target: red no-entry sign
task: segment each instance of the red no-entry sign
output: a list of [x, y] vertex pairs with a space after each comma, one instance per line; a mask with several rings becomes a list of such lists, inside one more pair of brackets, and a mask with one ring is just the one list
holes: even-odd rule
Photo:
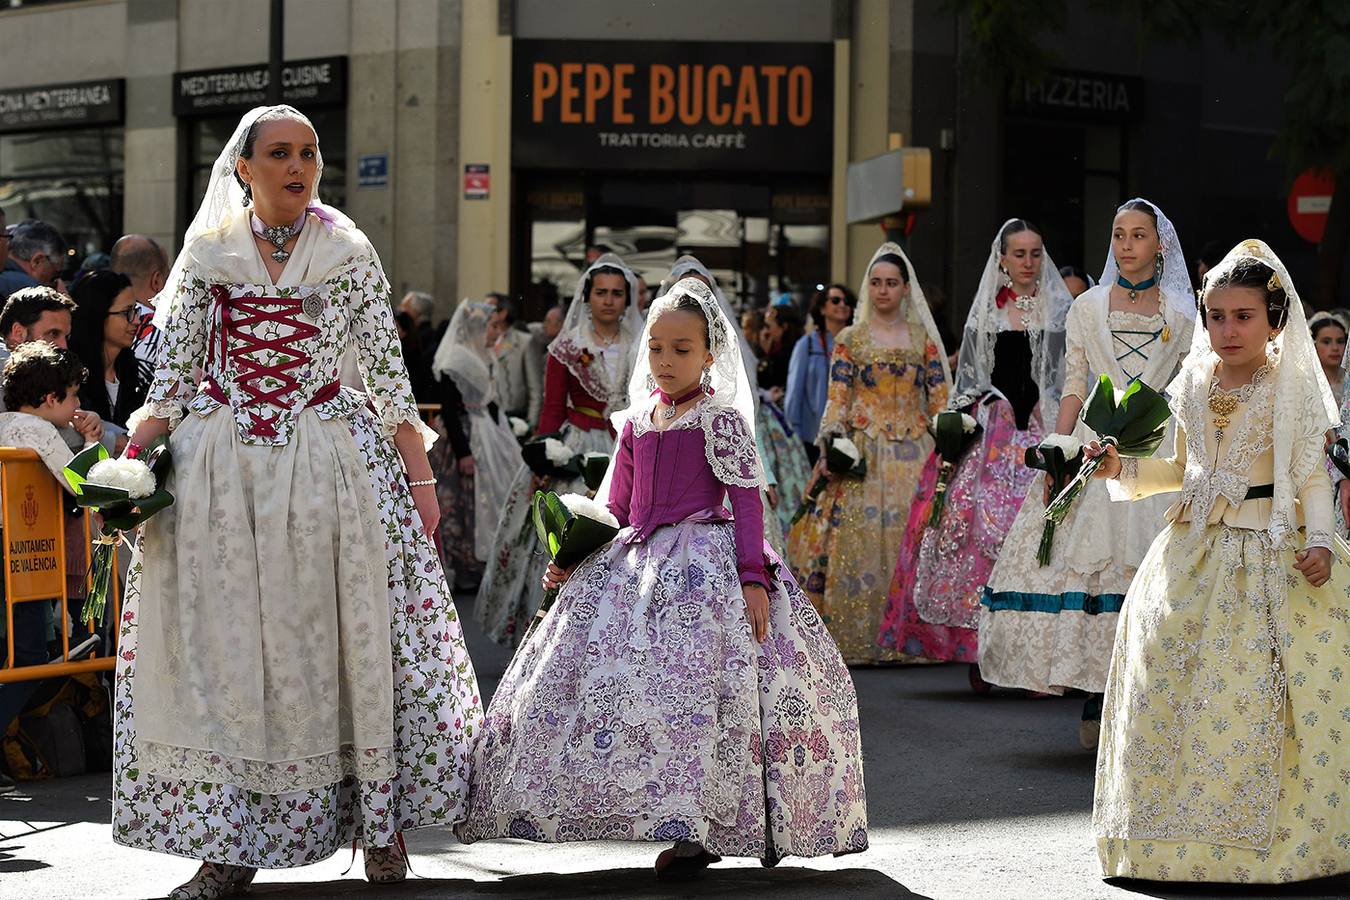
[[1320, 243], [1324, 234], [1335, 186], [1334, 178], [1328, 170], [1309, 169], [1300, 174], [1295, 180], [1288, 199], [1288, 214], [1292, 227], [1304, 239], [1315, 244]]

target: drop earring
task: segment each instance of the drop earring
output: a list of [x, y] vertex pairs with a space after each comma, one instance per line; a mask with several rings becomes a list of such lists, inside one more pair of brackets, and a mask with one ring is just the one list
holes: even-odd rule
[[649, 393], [656, 390], [657, 386], [653, 375], [649, 372], [646, 377], [646, 387]]
[[704, 392], [711, 395], [712, 391], [711, 376], [709, 369], [704, 369], [703, 372], [700, 384]]
[[1165, 265], [1164, 255], [1160, 251], [1156, 254], [1155, 263], [1154, 279], [1156, 283], [1160, 284], [1163, 276]]
[[246, 183], [243, 188], [243, 194], [242, 205], [246, 208], [250, 206], [252, 202], [252, 191], [251, 184]]
[[1000, 264], [999, 269], [1002, 276], [1003, 287], [1010, 290], [1013, 289], [1014, 284], [1007, 270]]

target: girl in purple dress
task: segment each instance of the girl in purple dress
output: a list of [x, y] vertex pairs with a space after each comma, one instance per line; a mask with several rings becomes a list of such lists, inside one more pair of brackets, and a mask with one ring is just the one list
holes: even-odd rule
[[756, 857], [771, 865], [787, 855], [810, 856], [856, 852], [868, 847], [856, 693], [840, 654], [817, 613], [764, 541], [761, 468], [754, 444], [753, 405], [734, 330], [706, 285], [693, 278], [681, 280], [651, 307], [632, 380], [615, 458], [599, 496], [623, 527], [616, 539], [569, 573], [550, 566], [545, 587], [563, 586], [551, 613], [521, 647], [500, 683], [473, 753], [469, 819], [457, 830], [463, 842], [511, 836], [545, 842], [616, 840], [674, 843], [655, 862], [659, 879], [689, 878], [724, 855]]

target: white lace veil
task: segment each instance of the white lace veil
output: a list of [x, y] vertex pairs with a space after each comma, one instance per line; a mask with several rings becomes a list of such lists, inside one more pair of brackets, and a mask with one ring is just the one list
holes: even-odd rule
[[[748, 382], [737, 336], [740, 330], [726, 314], [709, 286], [694, 278], [683, 278], [655, 300], [649, 309], [628, 386], [628, 403], [626, 409], [611, 416], [615, 428], [620, 434], [630, 417], [650, 414], [652, 394], [657, 390], [646, 351], [652, 325], [686, 298], [692, 298], [706, 317], [713, 364], [708, 372], [711, 397], [707, 402], [715, 407], [731, 407], [739, 413], [748, 434], [749, 446], [755, 447], [755, 398]], [[613, 469], [612, 465], [595, 497], [602, 503], [607, 503]], [[757, 452], [751, 451], [757, 472], [756, 479], [760, 489], [767, 483]]]
[[[737, 324], [737, 317], [722, 292], [716, 278], [695, 256], [686, 254], [677, 259], [663, 285], [663, 295], [674, 284], [690, 273], [697, 273], [706, 279], [724, 315], [733, 325]], [[734, 328], [742, 361], [752, 395], [758, 397], [758, 359], [740, 328]]]
[[[1133, 204], [1145, 204], [1154, 211], [1163, 259], [1163, 274], [1159, 286], [1160, 292], [1168, 305], [1186, 320], [1193, 320], [1195, 316], [1195, 294], [1179, 238], [1173, 225], [1159, 207], [1144, 198], [1134, 198], [1117, 207], [1117, 215]], [[1109, 238], [1104, 269], [1099, 283], [1108, 287], [1115, 284], [1120, 273], [1117, 262], [1114, 257], [1112, 244]]]
[[[1003, 286], [1003, 276], [1000, 270], [1001, 246], [1006, 236], [1024, 220], [1010, 219], [1001, 226], [995, 237], [966, 322], [955, 375], [954, 393], [948, 407], [958, 409], [975, 402], [991, 390], [998, 333], [1009, 328], [1007, 312], [999, 308], [996, 301]], [[1031, 350], [1031, 376], [1038, 388], [1042, 423], [1051, 428], [1055, 424], [1064, 377], [1065, 323], [1073, 298], [1047, 250], [1043, 248], [1039, 280], [1035, 289], [1036, 307], [1022, 317]]]
[[[638, 338], [642, 330], [643, 320], [636, 307], [637, 276], [616, 254], [606, 252], [587, 268], [579, 278], [560, 333], [549, 345], [548, 353], [569, 369], [591, 395], [608, 403], [611, 412], [621, 408], [626, 398], [626, 387]], [[594, 333], [590, 308], [586, 291], [593, 274], [600, 268], [612, 268], [623, 274], [628, 290], [628, 298], [620, 324], [620, 341], [624, 349], [623, 361], [617, 376], [611, 380], [600, 375], [604, 368], [590, 365], [580, 359], [579, 353], [594, 345]]]
[[484, 407], [495, 399], [491, 355], [486, 343], [488, 322], [496, 310], [488, 304], [464, 300], [456, 309], [434, 356], [432, 368], [435, 375], [451, 377], [468, 407]]
[[[1291, 537], [1296, 525], [1294, 502], [1301, 487], [1315, 466], [1323, 464], [1323, 434], [1339, 424], [1338, 404], [1325, 380], [1299, 295], [1285, 266], [1263, 241], [1248, 238], [1232, 249], [1219, 264], [1206, 273], [1201, 297], [1242, 259], [1255, 259], [1270, 267], [1287, 295], [1288, 311], [1284, 325], [1267, 354], [1273, 373], [1274, 395], [1274, 491], [1270, 530], [1272, 539], [1278, 547]], [[1212, 349], [1203, 323], [1197, 323], [1193, 333], [1191, 350], [1180, 372], [1167, 390], [1171, 396], [1181, 396], [1192, 381], [1206, 387], [1221, 358]]]
[[[946, 351], [913, 266], [908, 257], [898, 245], [887, 241], [876, 250], [865, 271], [858, 292], [858, 305], [854, 322], [855, 326], [867, 324], [872, 314], [869, 287], [871, 271], [880, 257], [890, 254], [899, 257], [905, 265], [909, 291], [908, 299], [902, 301], [901, 309], [911, 328], [911, 342], [916, 329], [921, 329], [937, 349], [945, 380], [951, 384], [951, 374]], [[922, 353], [922, 346], [916, 348]]]
[[[161, 329], [165, 327], [172, 304], [172, 293], [178, 289], [184, 269], [193, 259], [194, 246], [200, 238], [225, 227], [246, 209], [243, 203], [245, 194], [235, 175], [250, 129], [258, 122], [279, 119], [289, 119], [301, 122], [313, 129], [313, 125], [303, 113], [288, 105], [254, 107], [243, 116], [213, 164], [205, 193], [197, 211], [186, 231], [180, 252], [165, 282], [165, 287], [155, 299], [155, 326]], [[308, 205], [333, 226], [343, 230], [356, 230], [352, 220], [335, 208], [320, 203], [319, 188], [324, 166], [321, 149], [316, 149], [316, 170]]]

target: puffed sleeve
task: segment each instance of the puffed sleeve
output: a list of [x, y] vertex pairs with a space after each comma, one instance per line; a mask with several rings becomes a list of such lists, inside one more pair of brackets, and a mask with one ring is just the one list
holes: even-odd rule
[[1187, 461], [1186, 432], [1178, 417], [1175, 424], [1174, 454], [1168, 458], [1121, 458], [1121, 471], [1118, 477], [1107, 481], [1108, 493], [1112, 500], [1121, 501], [1135, 500], [1181, 489]]
[[418, 430], [427, 449], [431, 448], [438, 436], [421, 419], [394, 323], [388, 281], [374, 260], [366, 259], [344, 272], [338, 280], [347, 282], [353, 306], [352, 339], [357, 351], [357, 363], [375, 411], [388, 437], [392, 438], [399, 427], [406, 422]]
[[168, 294], [168, 307], [161, 336], [159, 357], [154, 378], [146, 395], [143, 415], [167, 419], [171, 428], [175, 428], [184, 415], [186, 405], [195, 391], [200, 372], [204, 364], [210, 320], [211, 292], [209, 284], [197, 274], [193, 266], [187, 265], [183, 269], [177, 283]]
[[547, 434], [557, 432], [566, 421], [567, 392], [570, 373], [564, 365], [550, 354], [546, 362], [544, 389], [542, 405], [537, 429], [539, 434]]
[[627, 527], [630, 523], [634, 460], [634, 440], [632, 424], [630, 420], [624, 424], [623, 431], [618, 442], [616, 455], [612, 464], [613, 469], [607, 506], [619, 522], [621, 527]]
[[[1065, 336], [1065, 370], [1063, 387], [1061, 398], [1074, 396], [1085, 403], [1088, 389], [1088, 368], [1086, 352], [1082, 339], [1081, 315], [1075, 315], [1076, 310], [1071, 306], [1066, 323]], [[1047, 423], [1052, 428], [1055, 423]]]
[[844, 329], [836, 339], [831, 359], [826, 407], [822, 415], [817, 441], [823, 447], [831, 437], [847, 436], [849, 413], [853, 398], [856, 370], [847, 338], [851, 329]]
[[927, 399], [927, 411], [929, 420], [945, 410], [948, 400], [950, 386], [944, 373], [942, 352], [934, 342], [927, 340], [925, 348], [925, 360], [924, 383]]

